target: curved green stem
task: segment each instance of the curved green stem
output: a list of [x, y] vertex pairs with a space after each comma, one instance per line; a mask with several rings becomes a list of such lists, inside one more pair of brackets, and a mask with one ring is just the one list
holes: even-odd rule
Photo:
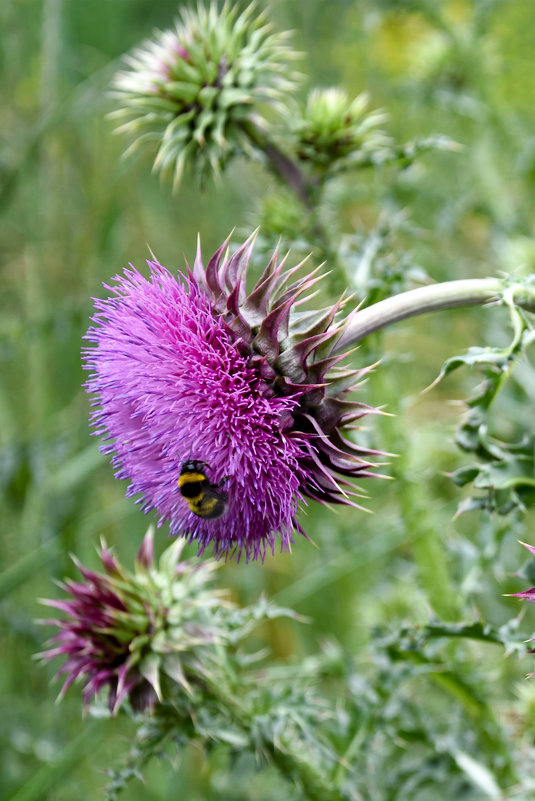
[[520, 283], [507, 286], [504, 280], [496, 278], [464, 279], [420, 287], [385, 299], [356, 313], [347, 326], [332, 354], [340, 353], [369, 335], [402, 320], [429, 312], [458, 307], [495, 303], [501, 299], [510, 304], [512, 303], [528, 311], [535, 312], [535, 286]]
[[[462, 306], [479, 305], [497, 301], [501, 296], [505, 285], [499, 278], [487, 278], [485, 279], [463, 279], [420, 287], [385, 299], [356, 313], [336, 345], [335, 352], [341, 352], [371, 334], [402, 320], [429, 312]], [[535, 309], [535, 295], [530, 302]]]

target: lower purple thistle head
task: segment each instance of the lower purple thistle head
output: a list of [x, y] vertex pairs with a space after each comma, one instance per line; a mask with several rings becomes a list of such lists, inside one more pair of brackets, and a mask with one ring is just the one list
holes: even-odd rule
[[232, 606], [223, 595], [208, 586], [216, 563], [208, 561], [179, 560], [184, 541], [178, 541], [165, 551], [156, 567], [153, 558], [153, 534], [150, 528], [138, 553], [134, 572], [126, 571], [103, 542], [100, 554], [104, 572], [91, 571], [76, 561], [83, 581], [68, 581], [60, 585], [67, 595], [66, 599], [42, 601], [64, 614], [61, 618], [40, 621], [58, 628], [59, 632], [50, 639], [48, 650], [38, 655], [44, 662], [60, 657], [64, 660], [56, 675], [66, 677], [59, 697], [76, 681], [82, 682], [84, 703], [88, 704], [99, 692], [107, 690], [110, 711], [114, 714], [127, 699], [135, 711], [151, 710], [162, 697], [162, 686], [167, 682], [178, 684], [183, 692], [190, 692], [192, 683], [202, 680], [203, 664], [208, 670], [210, 662], [205, 652], [215, 644], [223, 644], [228, 636], [217, 615]]
[[370, 474], [369, 453], [345, 437], [344, 430], [373, 409], [347, 398], [368, 370], [341, 369], [335, 347], [346, 323], [335, 319], [344, 302], [312, 313], [295, 311], [317, 279], [315, 272], [296, 279], [298, 267], [288, 271], [275, 253], [257, 283], [248, 292], [246, 284], [252, 237], [230, 257], [225, 242], [204, 267], [199, 249], [193, 269], [176, 277], [154, 260], [148, 262], [150, 273], [148, 279], [132, 267], [116, 278], [109, 298], [95, 301], [96, 313], [86, 338], [95, 345], [84, 352], [91, 375], [86, 386], [94, 398], [93, 426], [106, 442], [102, 450], [111, 454], [117, 477], [129, 480], [128, 496], [136, 496], [144, 511], [158, 510], [160, 524], [168, 519], [171, 533], [198, 542], [200, 552], [211, 545], [215, 556], [245, 553], [246, 559], [261, 557], [280, 539], [281, 549], [288, 549], [295, 531], [302, 532], [296, 518], [299, 505], [309, 497], [325, 503], [352, 503], [352, 479]]

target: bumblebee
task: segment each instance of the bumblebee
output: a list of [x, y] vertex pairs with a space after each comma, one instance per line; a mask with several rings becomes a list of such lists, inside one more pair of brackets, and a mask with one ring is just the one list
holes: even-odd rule
[[215, 519], [221, 517], [226, 511], [228, 498], [228, 494], [219, 488], [224, 484], [228, 477], [223, 478], [218, 484], [211, 484], [204, 470], [206, 466], [204, 462], [196, 460], [188, 460], [182, 463], [178, 484], [179, 489], [190, 509], [196, 515], [205, 519]]

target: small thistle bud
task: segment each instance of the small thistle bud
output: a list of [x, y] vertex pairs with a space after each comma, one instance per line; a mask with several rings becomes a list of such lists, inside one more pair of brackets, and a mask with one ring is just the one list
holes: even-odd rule
[[295, 55], [287, 45], [288, 33], [273, 33], [262, 14], [255, 15], [252, 5], [240, 14], [235, 6], [226, 1], [220, 12], [214, 1], [208, 8], [184, 9], [173, 30], [158, 32], [126, 58], [127, 69], [119, 72], [114, 81], [115, 96], [123, 106], [111, 115], [121, 122], [117, 130], [125, 133], [133, 141], [130, 151], [145, 143], [158, 144], [154, 169], [173, 173], [175, 187], [179, 185], [186, 163], [192, 164], [201, 178], [211, 172], [218, 175], [232, 157], [252, 148], [244, 129], [244, 122], [258, 120], [262, 102], [279, 102], [283, 95], [294, 90], [295, 76], [288, 64]]
[[335, 162], [357, 160], [368, 154], [386, 146], [390, 139], [377, 127], [386, 120], [386, 115], [380, 111], [368, 111], [368, 98], [366, 94], [360, 94], [352, 101], [344, 90], [338, 88], [312, 89], [300, 117], [294, 118], [292, 124], [296, 153], [300, 159], [309, 161], [320, 167], [328, 167]]
[[56, 676], [67, 676], [59, 697], [78, 679], [82, 679], [84, 703], [88, 703], [102, 689], [108, 688], [109, 709], [113, 715], [127, 698], [136, 712], [151, 709], [161, 697], [161, 683], [166, 678], [178, 683], [186, 692], [190, 688], [186, 675], [198, 675], [203, 661], [198, 652], [204, 645], [222, 640], [224, 636], [217, 625], [214, 610], [228, 604], [218, 591], [206, 588], [215, 567], [215, 562], [179, 561], [184, 541], [178, 541], [164, 552], [158, 568], [153, 564], [152, 533], [150, 528], [137, 555], [135, 573], [125, 570], [103, 542], [99, 555], [105, 572], [92, 572], [76, 561], [84, 582], [67, 581], [60, 586], [70, 595], [67, 600], [43, 600], [45, 604], [66, 613], [66, 618], [41, 621], [46, 624], [58, 627], [59, 631], [49, 642], [51, 647], [38, 656], [45, 661], [58, 657], [66, 658]]
[[296, 278], [302, 264], [287, 271], [275, 251], [260, 279], [248, 292], [246, 287], [248, 266], [254, 239], [250, 238], [230, 257], [225, 241], [204, 267], [199, 246], [194, 266], [178, 279], [156, 261], [148, 262], [150, 273], [148, 280], [132, 267], [117, 278], [110, 298], [96, 301], [97, 312], [86, 338], [96, 345], [85, 352], [88, 369], [93, 371], [86, 388], [94, 395], [93, 425], [108, 443], [102, 449], [112, 455], [117, 477], [130, 480], [127, 495], [137, 495], [143, 510], [158, 509], [160, 521], [170, 520], [170, 532], [198, 542], [201, 553], [209, 544], [216, 556], [245, 553], [247, 558], [262, 557], [280, 535], [281, 549], [289, 549], [293, 531], [303, 532], [296, 519], [299, 503], [306, 499], [354, 505], [351, 479], [371, 475], [370, 452], [346, 437], [354, 422], [374, 409], [348, 398], [371, 368], [356, 370], [339, 366], [345, 355], [333, 352], [349, 318], [337, 319], [345, 300], [318, 311], [297, 311], [320, 278], [316, 271]]

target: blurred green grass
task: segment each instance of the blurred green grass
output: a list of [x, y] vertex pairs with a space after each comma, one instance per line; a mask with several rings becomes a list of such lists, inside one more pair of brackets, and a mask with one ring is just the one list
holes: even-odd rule
[[[0, 478], [3, 531], [0, 553], [1, 646], [4, 657], [0, 665], [0, 799], [63, 801], [75, 797], [100, 799], [105, 767], [121, 754], [131, 727], [127, 720], [83, 722], [79, 695], [72, 689], [60, 707], [52, 702], [59, 687], [50, 685], [52, 670], [38, 667], [31, 656], [42, 648], [45, 632], [33, 622], [42, 614], [37, 599], [55, 592], [52, 579], [74, 574], [68, 553], [95, 565], [95, 545], [103, 534], [126, 562], [133, 557], [148, 521], [125, 495], [87, 428], [88, 401], [81, 387], [80, 347], [95, 296], [103, 283], [130, 261], [140, 266], [152, 248], [162, 263], [177, 269], [193, 254], [198, 230], [209, 254], [233, 228], [247, 232], [256, 224], [253, 210], [271, 187], [271, 180], [258, 165], [234, 164], [220, 186], [202, 191], [186, 183], [175, 197], [150, 172], [150, 160], [122, 161], [122, 142], [112, 134], [108, 85], [122, 53], [173, 19], [178, 4], [165, 0], [9, 0], [0, 5], [1, 152], [0, 157], [1, 266], [0, 325]], [[354, 175], [347, 183], [346, 226], [371, 225], [380, 206], [411, 209], [411, 219], [424, 233], [411, 244], [416, 259], [435, 280], [490, 274], [520, 262], [535, 267], [532, 238], [535, 164], [535, 56], [528, 33], [534, 31], [535, 7], [519, 0], [498, 4], [482, 53], [443, 54], [448, 45], [418, 14], [389, 8], [396, 3], [300, 1], [268, 4], [276, 25], [293, 28], [313, 83], [341, 83], [354, 94], [368, 88], [374, 104], [390, 111], [390, 131], [402, 141], [440, 131], [465, 145], [462, 153], [429, 155], [407, 172]], [[412, 563], [414, 539], [400, 522], [399, 500], [392, 482], [368, 482], [370, 514], [309, 508], [302, 517], [318, 549], [299, 539], [292, 554], [266, 558], [265, 565], [224, 565], [218, 579], [244, 604], [263, 592], [313, 619], [310, 627], [275, 621], [264, 633], [277, 658], [295, 660], [316, 649], [320, 639], [335, 637], [352, 653], [364, 652], [373, 625], [426, 621], [429, 604]], [[475, 537], [476, 517], [452, 523], [459, 492], [441, 475], [461, 462], [450, 437], [460, 412], [445, 401], [466, 394], [466, 378], [456, 377], [424, 396], [418, 393], [434, 379], [444, 359], [474, 343], [503, 341], [505, 317], [480, 310], [419, 319], [383, 338], [392, 397], [385, 398], [377, 376], [368, 381], [369, 400], [401, 415], [410, 451], [408, 468], [422, 492], [435, 530], [450, 545], [448, 566], [459, 583], [463, 578], [463, 543]], [[225, 757], [218, 753], [207, 766], [200, 751], [189, 748], [177, 775], [159, 762], [149, 768], [147, 784], [129, 786], [127, 799], [162, 799], [179, 792], [187, 799], [216, 798], [215, 786], [228, 798], [283, 798], [285, 790], [271, 772], [258, 776], [250, 788], [228, 786]], [[516, 613], [512, 602], [499, 597], [518, 585], [507, 577], [522, 558], [510, 540], [470, 603], [485, 617], [498, 625]], [[504, 661], [500, 650], [482, 646], [490, 698], [503, 705], [511, 700], [515, 683], [530, 666]], [[442, 4], [460, 26], [471, 14], [470, 2]], [[384, 422], [371, 422], [370, 439], [381, 448]], [[515, 407], [512, 397], [503, 408], [504, 421]], [[158, 533], [160, 550], [168, 543], [165, 527]]]

